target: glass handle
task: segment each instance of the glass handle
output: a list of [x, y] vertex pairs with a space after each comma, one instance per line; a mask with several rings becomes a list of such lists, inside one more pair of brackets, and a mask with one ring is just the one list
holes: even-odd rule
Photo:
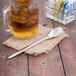
[[3, 30], [8, 32], [11, 31], [4, 26], [8, 26], [7, 23], [8, 23], [7, 18], [8, 20], [8, 14], [7, 16], [9, 9], [10, 11], [10, 6], [6, 8], [3, 10], [3, 22], [2, 26]]

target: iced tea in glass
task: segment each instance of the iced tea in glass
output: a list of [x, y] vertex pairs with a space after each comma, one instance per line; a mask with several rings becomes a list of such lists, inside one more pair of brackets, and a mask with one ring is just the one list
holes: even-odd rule
[[[32, 36], [38, 32], [38, 18], [39, 20], [38, 16], [39, 18], [38, 14], [39, 15], [38, 0], [11, 0], [10, 2], [10, 6], [8, 6], [8, 14], [7, 12], [8, 16], [8, 26], [10, 30], [11, 33], [16, 37], [23, 38], [27, 38]], [[4, 25], [5, 23], [5, 18], [4, 20]], [[5, 8], [3, 12], [6, 10]]]

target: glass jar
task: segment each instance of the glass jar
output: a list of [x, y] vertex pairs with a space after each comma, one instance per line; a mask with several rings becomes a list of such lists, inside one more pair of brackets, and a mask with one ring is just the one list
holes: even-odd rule
[[75, 2], [76, 4], [75, 0], [60, 0], [62, 1], [54, 0], [47, 0], [45, 3], [45, 16], [56, 21], [65, 25], [75, 20], [76, 20], [76, 7]]
[[[38, 4], [38, 0], [10, 0], [9, 5], [8, 7], [3, 10], [3, 25], [6, 25], [7, 24], [10, 31], [15, 37], [23, 38], [27, 38], [32, 36], [38, 32], [38, 23], [39, 11]], [[8, 31], [8, 30], [9, 29], [5, 30]], [[8, 20], [8, 24], [7, 22]]]

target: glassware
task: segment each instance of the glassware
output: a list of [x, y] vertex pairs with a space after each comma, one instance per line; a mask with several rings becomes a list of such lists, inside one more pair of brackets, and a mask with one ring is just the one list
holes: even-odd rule
[[[32, 36], [38, 32], [38, 21], [39, 11], [38, 4], [38, 0], [10, 0], [9, 5], [10, 6], [5, 7], [3, 10], [3, 29], [6, 31], [10, 31], [15, 37], [22, 38], [27, 38]], [[8, 24], [8, 28], [10, 29], [5, 29], [5, 28]]]
[[[75, 5], [74, 7], [71, 6], [71, 8], [64, 8], [63, 5], [64, 2], [62, 3], [62, 5], [59, 5], [59, 4], [57, 5], [54, 4], [54, 2], [53, 3], [48, 1], [45, 3], [45, 9], [46, 11], [45, 12], [46, 17], [50, 18], [49, 18], [59, 22], [65, 25], [73, 21], [76, 20], [76, 17], [75, 17], [76, 16], [75, 13], [76, 13]], [[70, 4], [68, 6], [70, 6]], [[71, 9], [71, 8], [73, 8]], [[69, 10], [70, 10], [70, 11]]]

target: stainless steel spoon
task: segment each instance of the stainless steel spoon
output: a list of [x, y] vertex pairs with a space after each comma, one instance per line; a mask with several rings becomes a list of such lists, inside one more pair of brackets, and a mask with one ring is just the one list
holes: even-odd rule
[[27, 46], [19, 51], [18, 51], [7, 58], [9, 58], [10, 59], [18, 55], [27, 50], [33, 46], [41, 42], [41, 41], [45, 41], [43, 40], [54, 38], [59, 36], [63, 31], [64, 30], [60, 27], [58, 27], [54, 29], [48, 34], [49, 35], [40, 40], [32, 44]]

